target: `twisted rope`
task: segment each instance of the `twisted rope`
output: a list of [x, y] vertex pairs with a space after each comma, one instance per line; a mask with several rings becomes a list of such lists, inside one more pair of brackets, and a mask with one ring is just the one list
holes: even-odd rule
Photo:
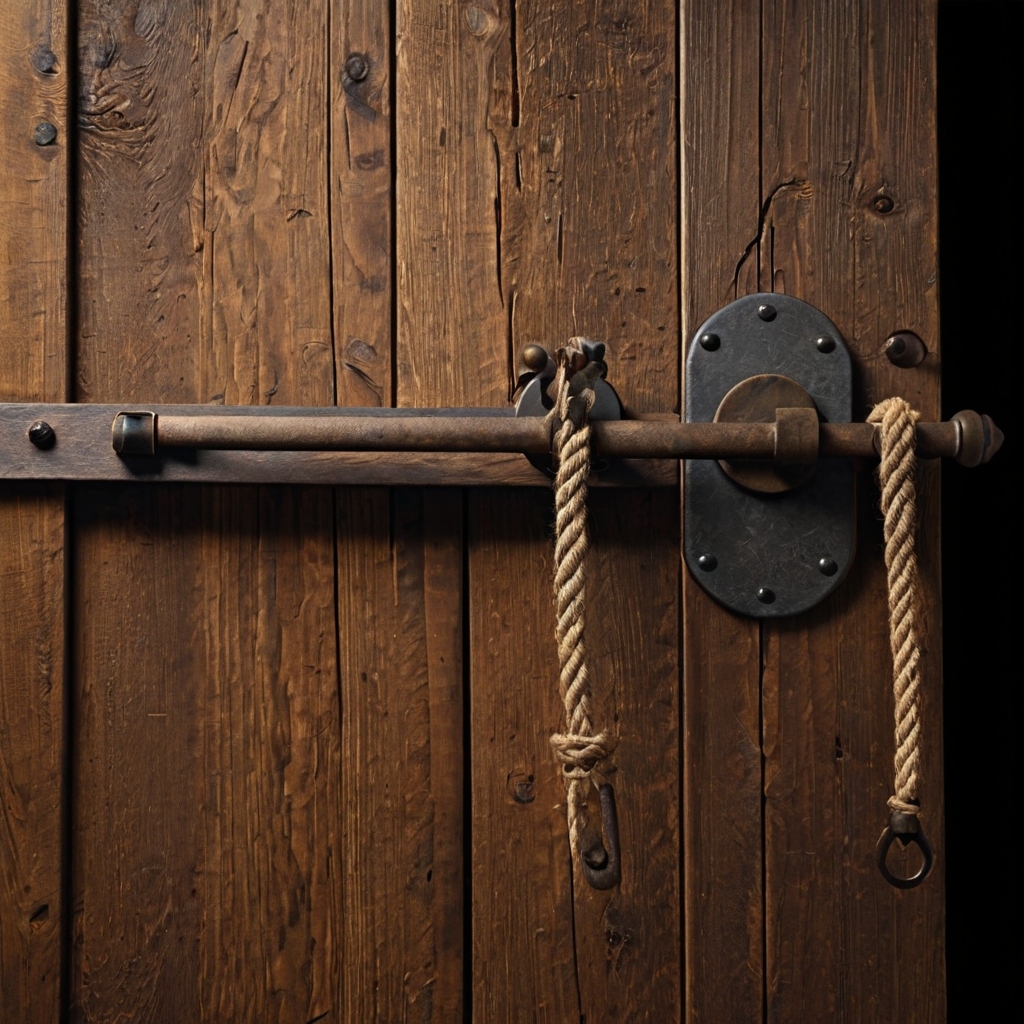
[[917, 412], [902, 398], [889, 398], [877, 405], [868, 417], [869, 422], [880, 424], [881, 459], [879, 471], [884, 528], [891, 647], [893, 663], [894, 723], [894, 792], [887, 802], [892, 810], [916, 818], [919, 810], [917, 796], [920, 762], [920, 722], [919, 718], [920, 666], [917, 615], [919, 604], [917, 561], [915, 550], [916, 521], [915, 452]]
[[555, 482], [556, 536], [554, 558], [554, 592], [557, 616], [556, 631], [560, 669], [560, 691], [565, 711], [565, 732], [553, 735], [550, 742], [562, 767], [567, 793], [567, 820], [572, 857], [579, 858], [581, 838], [587, 823], [587, 797], [594, 782], [590, 776], [611, 751], [605, 731], [595, 732], [591, 719], [591, 694], [585, 642], [585, 603], [586, 558], [589, 546], [586, 503], [590, 460], [591, 427], [587, 418], [595, 400], [594, 384], [599, 364], [589, 361], [580, 338], [573, 338], [558, 354], [553, 448], [557, 463]]

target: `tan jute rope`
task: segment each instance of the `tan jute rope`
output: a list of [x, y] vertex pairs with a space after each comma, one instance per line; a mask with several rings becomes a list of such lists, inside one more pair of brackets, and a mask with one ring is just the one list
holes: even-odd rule
[[554, 559], [554, 593], [557, 617], [556, 632], [560, 670], [560, 693], [564, 704], [565, 732], [550, 737], [557, 760], [562, 764], [567, 793], [567, 823], [573, 859], [579, 858], [581, 837], [587, 824], [587, 798], [594, 783], [591, 775], [612, 750], [605, 731], [595, 731], [591, 717], [591, 689], [586, 657], [585, 632], [586, 601], [585, 597], [586, 559], [589, 546], [586, 501], [590, 461], [591, 428], [587, 417], [595, 399], [593, 367], [588, 374], [581, 339], [573, 338], [558, 354], [553, 448], [557, 463], [555, 482], [556, 533]]
[[885, 559], [887, 570], [890, 640], [893, 662], [893, 678], [895, 742], [894, 765], [895, 788], [887, 804], [894, 810], [913, 817], [919, 813], [917, 794], [920, 764], [920, 729], [919, 706], [921, 680], [917, 614], [920, 606], [915, 542], [917, 519], [915, 481], [916, 457], [915, 452], [917, 412], [903, 398], [889, 398], [877, 405], [868, 417], [869, 422], [880, 424], [881, 463], [878, 471], [884, 520]]

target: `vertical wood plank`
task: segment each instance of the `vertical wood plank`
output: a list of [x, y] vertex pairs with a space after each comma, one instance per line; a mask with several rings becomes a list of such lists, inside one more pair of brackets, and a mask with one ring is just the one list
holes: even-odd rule
[[[884, 1016], [919, 1021], [944, 1020], [940, 629], [938, 541], [938, 466], [926, 466], [919, 479], [919, 551], [924, 595], [922, 824], [940, 849], [935, 874], [919, 889], [901, 892], [888, 887], [874, 866], [874, 845], [889, 816], [885, 803], [892, 786], [892, 695], [881, 527], [874, 484], [865, 479], [860, 494], [858, 556], [852, 575], [828, 603], [801, 620], [765, 626], [765, 686], [767, 1011], [770, 1021], [830, 1018], [861, 1022]], [[856, 355], [859, 372], [854, 414], [859, 419], [885, 395], [902, 394], [929, 419], [939, 413], [936, 214], [934, 5], [926, 2], [895, 7], [872, 0], [849, 0], [843, 4], [766, 7], [764, 26], [764, 191], [774, 196], [767, 213], [760, 260], [766, 284], [816, 304], [834, 319]], [[926, 362], [914, 370], [894, 369], [882, 355], [885, 338], [896, 330], [914, 330], [930, 350]]]
[[391, 405], [393, 384], [392, 361], [393, 276], [392, 207], [394, 200], [393, 180], [391, 94], [393, 87], [390, 64], [393, 54], [389, 5], [373, 0], [355, 0], [340, 7], [330, 6], [330, 57], [329, 61], [332, 261], [337, 391], [337, 404], [342, 406]]
[[[663, 411], [678, 407], [674, 152], [674, 5], [650, 2], [622, 19], [588, 5], [566, 5], [555, 12], [531, 3], [484, 2], [459, 8], [406, 1], [398, 9], [397, 153], [398, 393], [400, 403], [494, 405], [506, 401], [518, 349], [536, 339], [554, 347], [576, 332], [603, 337], [611, 344], [621, 392], [632, 409]], [[672, 1013], [678, 1002], [678, 830], [673, 822], [677, 777], [664, 778], [665, 764], [677, 765], [674, 727], [679, 675], [667, 653], [677, 642], [677, 623], [665, 619], [679, 588], [677, 563], [643, 596], [630, 553], [612, 544], [604, 564], [626, 608], [650, 610], [659, 626], [649, 648], [638, 647], [631, 617], [601, 625], [610, 652], [625, 647], [615, 666], [628, 674], [650, 668], [657, 676], [656, 715], [638, 716], [635, 750], [659, 752], [622, 756], [622, 786], [648, 789], [660, 843], [652, 850], [638, 820], [643, 798], [623, 818], [638, 833], [629, 839], [635, 879], [610, 898], [572, 887], [564, 828], [564, 795], [546, 740], [559, 721], [550, 596], [550, 495], [472, 495], [468, 528], [471, 638], [473, 1013], [489, 1020], [518, 1020], [524, 1012], [587, 1015], [590, 1021]], [[654, 503], [608, 515], [610, 536], [666, 530], [674, 539], [675, 519]], [[609, 678], [609, 707], [633, 707], [626, 680]], [[649, 972], [629, 965], [654, 962], [654, 985]]]
[[[338, 517], [340, 675], [343, 711], [342, 773], [347, 823], [344, 838], [344, 972], [341, 991], [345, 1019], [458, 1020], [463, 1014], [463, 503], [459, 493], [432, 490], [387, 492], [339, 489], [336, 496]], [[387, 5], [365, 2], [332, 13], [332, 219], [338, 401], [344, 405], [444, 405], [419, 376], [399, 371], [439, 358], [438, 335], [428, 309], [417, 310], [415, 329], [396, 330], [392, 279], [399, 274], [392, 237], [396, 184], [392, 114], [392, 63], [400, 59]]]
[[351, 491], [338, 506], [340, 652], [343, 669], [343, 749], [342, 800], [347, 813], [343, 849], [345, 900], [345, 962], [340, 1020], [458, 1020], [462, 1004], [462, 695], [461, 498], [458, 492], [386, 491]]
[[[341, 944], [339, 737], [333, 495], [320, 490], [145, 490], [84, 494], [76, 552], [79, 658], [75, 886], [79, 907], [73, 982], [79, 1020], [246, 1020], [302, 1021], [337, 1011]], [[328, 18], [325, 4], [224, 3], [159, 12], [86, 4], [80, 17], [84, 138], [81, 153], [82, 320], [78, 350], [79, 397], [86, 400], [171, 400], [241, 403], [330, 404], [334, 398], [327, 125]], [[119, 595], [128, 613], [99, 595]]]
[[[62, 880], [64, 866], [66, 739], [64, 639], [65, 571], [64, 488], [56, 486], [6, 488], [0, 499], [0, 990], [0, 1021], [53, 1024], [60, 1019], [66, 912]], [[67, 211], [68, 179], [67, 58], [67, 13], [64, 3], [42, 1], [25, 4], [0, 3], [0, 126], [6, 147], [0, 170], [0, 401], [65, 401], [66, 397]], [[55, 126], [56, 139], [38, 146], [34, 130], [43, 123]]]
[[493, 88], [490, 70], [499, 47], [507, 46], [508, 21], [503, 15], [504, 0], [482, 0], [472, 5], [440, 4], [427, 0], [399, 0], [396, 9], [396, 131], [397, 405], [462, 406], [491, 405], [506, 400], [510, 372], [505, 344], [505, 314], [500, 275], [498, 196], [499, 155], [487, 123]]
[[[686, 1018], [691, 1021], [760, 1020], [762, 1015], [764, 966], [760, 677], [760, 635], [757, 623], [735, 616], [714, 602], [684, 570], [683, 575], [683, 659], [684, 838]], [[758, 6], [740, 1], [720, 4], [686, 3], [681, 8], [680, 64], [682, 80], [681, 269], [684, 347], [707, 316], [737, 296], [757, 290], [761, 210], [759, 112], [760, 13]]]

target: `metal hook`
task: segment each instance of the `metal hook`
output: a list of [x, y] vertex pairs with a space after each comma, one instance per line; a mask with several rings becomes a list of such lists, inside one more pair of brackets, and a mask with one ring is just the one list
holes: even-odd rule
[[588, 824], [581, 853], [581, 867], [587, 882], [595, 889], [608, 890], [621, 882], [621, 860], [616, 803], [612, 785], [605, 783], [598, 786], [604, 839]]
[[[876, 858], [880, 872], [888, 883], [897, 888], [904, 889], [914, 888], [922, 883], [930, 872], [933, 864], [933, 851], [921, 828], [917, 816], [894, 810], [889, 824], [881, 835], [876, 850]], [[892, 844], [897, 838], [904, 847], [912, 843], [917, 845], [923, 858], [922, 866], [914, 875], [904, 878], [892, 874], [887, 865], [887, 855]]]

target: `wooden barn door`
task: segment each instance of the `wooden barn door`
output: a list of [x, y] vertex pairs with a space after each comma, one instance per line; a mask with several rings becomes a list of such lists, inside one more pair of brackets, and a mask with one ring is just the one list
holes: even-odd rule
[[[920, 890], [892, 891], [873, 866], [891, 773], [891, 704], [880, 525], [867, 466], [861, 471], [859, 556], [849, 579], [822, 607], [793, 620], [761, 624], [723, 611], [681, 570], [679, 488], [594, 490], [590, 644], [600, 716], [613, 727], [624, 863], [622, 886], [598, 893], [570, 871], [561, 780], [547, 738], [560, 725], [550, 580], [552, 504], [544, 488], [325, 488], [174, 485], [5, 486], [0, 494], [0, 1022], [330, 1022], [935, 1021], [943, 1019], [943, 864]], [[885, 395], [903, 393], [930, 419], [938, 415], [933, 6], [880, 0], [635, 0], [294, 0], [79, 0], [2, 0], [0, 13], [0, 400], [378, 406], [501, 406], [509, 401], [519, 349], [585, 334], [608, 342], [612, 379], [630, 413], [679, 413], [684, 346], [701, 320], [740, 294], [776, 290], [813, 302], [838, 324], [856, 357], [855, 417]], [[927, 606], [925, 822], [942, 837], [938, 601]], [[937, 468], [922, 474], [923, 568], [928, 594], [937, 595]], [[917, 331], [931, 351], [922, 368], [897, 371], [880, 353], [893, 330]]]

